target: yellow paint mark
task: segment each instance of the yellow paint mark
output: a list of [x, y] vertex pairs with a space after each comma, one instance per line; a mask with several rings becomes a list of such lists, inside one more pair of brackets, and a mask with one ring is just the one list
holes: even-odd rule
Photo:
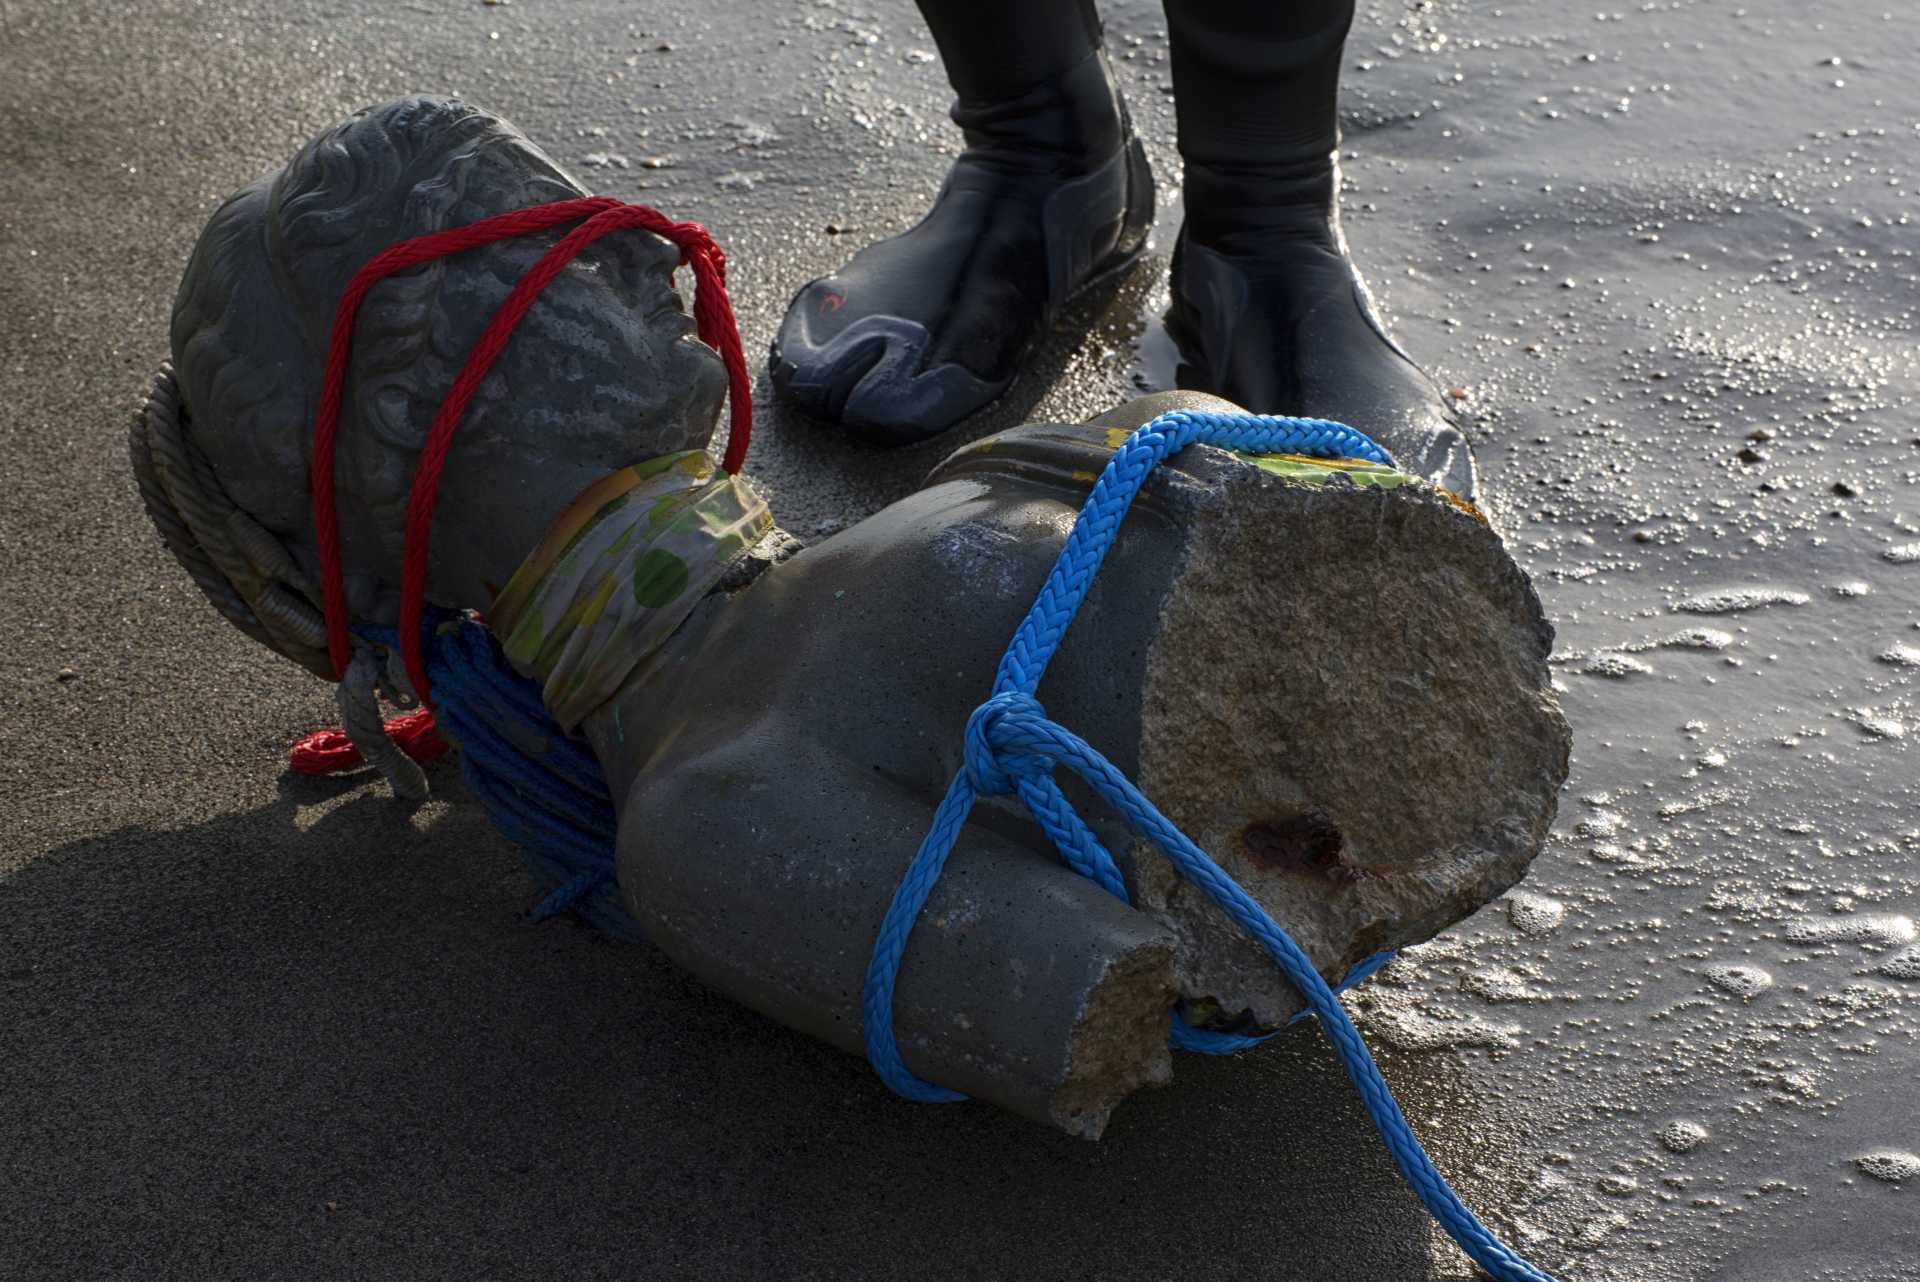
[[1321, 458], [1296, 454], [1272, 454], [1260, 456], [1316, 467], [1345, 471], [1388, 470], [1381, 465], [1367, 460], [1352, 458]]
[[1476, 505], [1444, 488], [1435, 486], [1435, 490], [1438, 494], [1484, 526], [1490, 527], [1490, 522], [1486, 516], [1480, 512]]

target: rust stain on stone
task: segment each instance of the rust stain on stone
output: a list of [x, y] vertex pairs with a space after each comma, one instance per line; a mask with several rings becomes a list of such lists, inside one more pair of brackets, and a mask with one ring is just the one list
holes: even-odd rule
[[1334, 882], [1356, 882], [1364, 874], [1344, 858], [1344, 837], [1324, 811], [1312, 810], [1301, 814], [1252, 822], [1241, 831], [1243, 852], [1255, 866], [1265, 870], [1321, 877]]

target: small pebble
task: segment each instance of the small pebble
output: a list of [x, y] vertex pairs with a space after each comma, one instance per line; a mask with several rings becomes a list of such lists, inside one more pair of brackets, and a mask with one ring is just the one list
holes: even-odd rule
[[1888, 739], [1903, 739], [1906, 733], [1905, 724], [1897, 718], [1863, 713], [1858, 715], [1853, 719], [1861, 731], [1873, 738]]
[[1854, 1164], [1865, 1174], [1875, 1179], [1895, 1183], [1920, 1176], [1920, 1157], [1912, 1153], [1895, 1150], [1883, 1150], [1855, 1157]]
[[1775, 605], [1803, 606], [1811, 600], [1809, 594], [1795, 589], [1764, 587], [1736, 587], [1700, 593], [1677, 602], [1673, 608], [1680, 611], [1704, 614], [1718, 614], [1733, 613]]
[[1788, 922], [1782, 936], [1791, 943], [1804, 944], [1858, 943], [1879, 947], [1889, 947], [1913, 942], [1920, 930], [1913, 919], [1902, 914], [1882, 913], [1847, 913], [1821, 918], [1807, 918]]
[[1667, 648], [1719, 651], [1729, 648], [1735, 640], [1732, 634], [1716, 629], [1700, 627], [1685, 629], [1661, 640], [1660, 645]]
[[1920, 980], [1920, 945], [1911, 945], [1885, 959], [1877, 969], [1879, 974], [1902, 980]]
[[1676, 1120], [1669, 1123], [1658, 1132], [1658, 1137], [1662, 1145], [1671, 1152], [1680, 1153], [1690, 1152], [1708, 1138], [1708, 1131], [1698, 1123], [1686, 1120]]
[[1539, 938], [1553, 933], [1563, 923], [1566, 913], [1566, 906], [1558, 900], [1525, 892], [1513, 892], [1507, 902], [1509, 919], [1514, 928], [1530, 938]]
[[1611, 838], [1621, 830], [1621, 820], [1617, 814], [1607, 810], [1597, 810], [1594, 814], [1583, 818], [1576, 822], [1574, 831], [1577, 836], [1596, 839]]
[[1589, 657], [1581, 669], [1585, 674], [1616, 679], [1651, 673], [1655, 670], [1645, 662], [1627, 655], [1613, 652], [1600, 652]]
[[1722, 965], [1708, 968], [1705, 973], [1709, 981], [1717, 988], [1744, 999], [1750, 1000], [1771, 988], [1774, 982], [1772, 975], [1759, 967], [1740, 965]]

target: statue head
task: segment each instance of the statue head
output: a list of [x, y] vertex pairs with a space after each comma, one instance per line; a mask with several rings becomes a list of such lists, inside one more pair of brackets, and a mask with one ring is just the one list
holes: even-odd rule
[[[255, 634], [201, 572], [210, 561], [266, 623], [275, 608], [261, 582], [317, 604], [318, 569], [308, 474], [314, 420], [336, 303], [355, 270], [391, 244], [501, 213], [589, 194], [509, 123], [459, 101], [411, 98], [355, 114], [306, 145], [286, 168], [243, 189], [220, 206], [196, 245], [174, 304], [171, 332], [178, 423], [174, 440], [144, 443], [136, 430], [135, 465], [157, 523], [223, 612]], [[535, 301], [463, 416], [442, 476], [431, 541], [427, 598], [438, 605], [484, 609], [551, 521], [590, 483], [623, 466], [709, 442], [727, 386], [721, 359], [698, 340], [671, 282], [679, 250], [656, 236], [632, 229], [601, 238], [572, 261]], [[350, 617], [388, 624], [396, 617], [407, 495], [430, 422], [479, 334], [517, 281], [567, 228], [462, 252], [386, 278], [365, 299], [354, 334], [336, 449], [339, 524]], [[164, 514], [155, 507], [157, 459], [176, 477], [196, 470], [220, 492], [198, 525], [177, 494]], [[201, 565], [187, 555], [169, 521], [194, 528]], [[245, 531], [220, 548], [211, 524]]]

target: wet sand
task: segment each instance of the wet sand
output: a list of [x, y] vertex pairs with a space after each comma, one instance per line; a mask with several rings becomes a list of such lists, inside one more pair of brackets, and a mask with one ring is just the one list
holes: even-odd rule
[[[1469, 1270], [1401, 1186], [1318, 1032], [1303, 1028], [1234, 1063], [1181, 1057], [1174, 1086], [1127, 1103], [1095, 1146], [971, 1107], [923, 1108], [892, 1100], [862, 1065], [712, 998], [655, 954], [566, 924], [526, 925], [529, 883], [444, 768], [437, 800], [409, 813], [372, 785], [286, 777], [285, 745], [333, 717], [327, 690], [219, 623], [146, 526], [124, 460], [124, 424], [159, 359], [176, 274], [211, 205], [348, 109], [407, 91], [459, 92], [512, 118], [597, 189], [707, 222], [728, 247], [746, 344], [762, 351], [792, 290], [923, 207], [954, 148], [932, 46], [905, 4], [340, 3], [324, 6], [0, 1], [0, 300], [6, 499], [0, 506], [0, 1277], [1463, 1278]], [[1355, 1000], [1389, 1077], [1439, 1165], [1500, 1232], [1564, 1279], [1893, 1280], [1920, 1275], [1920, 1184], [1896, 1155], [1920, 1153], [1920, 819], [1914, 789], [1920, 637], [1920, 338], [1916, 338], [1920, 33], [1892, 4], [1662, 3], [1607, 9], [1474, 3], [1365, 6], [1347, 57], [1348, 233], [1403, 341], [1470, 406], [1490, 503], [1554, 616], [1577, 757], [1556, 838], [1518, 895], [1400, 961]], [[1165, 48], [1155, 5], [1109, 4], [1111, 46], [1164, 187], [1158, 252], [1117, 294], [1083, 310], [999, 409], [929, 448], [880, 454], [760, 406], [752, 468], [797, 534], [822, 534], [897, 497], [959, 440], [1031, 417], [1082, 417], [1174, 376], [1157, 315], [1177, 208]]]

